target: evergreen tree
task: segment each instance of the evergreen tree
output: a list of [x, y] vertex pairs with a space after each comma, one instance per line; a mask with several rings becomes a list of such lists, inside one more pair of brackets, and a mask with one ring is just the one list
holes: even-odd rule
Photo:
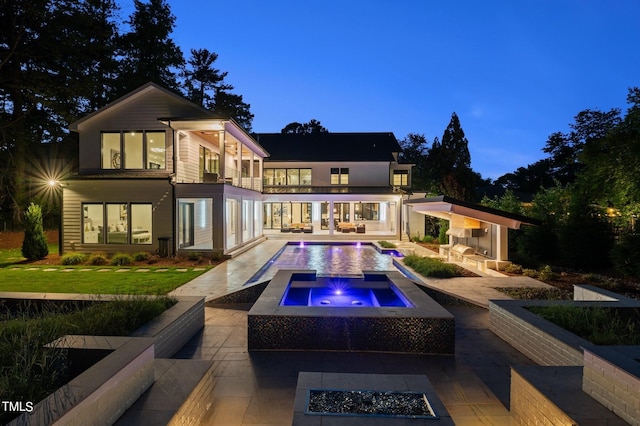
[[244, 102], [242, 95], [237, 95], [224, 90], [217, 91], [213, 105], [213, 111], [224, 117], [228, 117], [233, 119], [248, 132], [251, 132], [252, 128], [252, 121], [255, 115], [250, 112], [250, 105]]
[[233, 86], [223, 81], [229, 73], [215, 69], [214, 64], [219, 55], [206, 49], [191, 49], [191, 56], [183, 73], [185, 78], [186, 96], [194, 102], [217, 113], [221, 116], [233, 119], [248, 132], [250, 132], [254, 115], [250, 111], [250, 105], [244, 102], [242, 96], [231, 93]]
[[21, 213], [30, 199], [28, 174], [34, 166], [31, 161], [42, 143], [54, 143], [68, 140], [68, 123], [93, 109], [90, 100], [96, 94], [98, 85], [104, 84], [93, 71], [95, 62], [114, 54], [105, 38], [113, 40], [115, 29], [113, 25], [99, 37], [95, 33], [97, 22], [105, 23], [106, 16], [113, 16], [114, 4], [108, 0], [88, 0], [81, 2], [70, 0], [8, 0], [0, 3], [0, 116], [1, 139], [0, 152], [7, 157], [2, 159], [10, 173], [3, 180], [2, 194], [10, 194], [11, 207], [17, 220], [21, 221]]
[[169, 4], [163, 0], [150, 0], [148, 4], [138, 0], [134, 0], [135, 10], [128, 20], [131, 31], [123, 35], [120, 40], [121, 54], [123, 56], [119, 81], [122, 86], [116, 95], [120, 96], [129, 92], [150, 81], [179, 93], [178, 74], [184, 66], [184, 58], [181, 50], [170, 37], [175, 25], [176, 18], [171, 12]]
[[293, 122], [286, 125], [281, 131], [282, 134], [305, 134], [326, 133], [329, 131], [322, 126], [321, 122], [315, 119], [311, 119], [309, 122], [305, 123]]
[[42, 259], [48, 255], [48, 246], [46, 236], [43, 229], [42, 212], [41, 207], [33, 203], [31, 203], [25, 213], [25, 231], [22, 249], [22, 256], [30, 260], [37, 260]]
[[414, 164], [412, 171], [412, 189], [419, 191], [424, 191], [429, 192], [434, 191], [435, 187], [433, 182], [430, 178], [427, 162], [428, 146], [428, 142], [423, 134], [409, 133], [400, 143], [402, 150], [399, 155], [399, 162]]
[[454, 111], [449, 124], [442, 135], [442, 141], [435, 139], [427, 157], [427, 161], [432, 180], [437, 183], [438, 188], [441, 193], [458, 199], [472, 201], [475, 197], [475, 189], [477, 181], [477, 176], [470, 168], [471, 159], [467, 140], [461, 127], [458, 115]]
[[221, 90], [232, 89], [232, 87], [223, 83], [228, 73], [222, 72], [213, 66], [219, 55], [206, 49], [191, 49], [191, 56], [187, 61], [187, 66], [182, 74], [185, 78], [186, 97], [193, 102], [202, 106], [207, 107], [214, 102], [216, 91]]

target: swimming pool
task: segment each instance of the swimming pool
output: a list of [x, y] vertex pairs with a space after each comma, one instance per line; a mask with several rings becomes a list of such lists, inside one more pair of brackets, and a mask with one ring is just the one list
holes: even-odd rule
[[287, 244], [254, 275], [246, 284], [271, 279], [279, 269], [298, 270], [315, 270], [319, 276], [330, 276], [339, 275], [345, 277], [360, 277], [363, 270], [378, 271], [398, 271], [393, 261], [394, 256], [400, 255], [396, 250], [387, 254], [380, 253], [372, 243], [301, 243], [297, 242]]

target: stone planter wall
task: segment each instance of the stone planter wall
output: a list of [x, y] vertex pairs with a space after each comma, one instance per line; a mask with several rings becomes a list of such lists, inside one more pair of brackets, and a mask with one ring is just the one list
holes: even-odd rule
[[[130, 408], [142, 394], [148, 390], [154, 382], [154, 358], [171, 356], [176, 352], [204, 326], [204, 298], [190, 297], [178, 298], [178, 303], [149, 323], [137, 330], [132, 337], [76, 336], [66, 336], [53, 343], [52, 346], [106, 351], [112, 352], [74, 379], [34, 406], [34, 412], [23, 414], [9, 424], [13, 426], [53, 424], [62, 425], [112, 424]], [[185, 406], [185, 412], [190, 417], [195, 416], [194, 408]]]
[[490, 330], [528, 357], [540, 365], [555, 366], [581, 366], [584, 359], [580, 347], [589, 344], [589, 342], [526, 310], [523, 306], [544, 306], [557, 302], [541, 301], [501, 300], [499, 301], [490, 301], [489, 307], [490, 311], [489, 322]]
[[612, 411], [630, 424], [638, 426], [640, 422], [640, 361], [640, 346], [613, 347], [589, 346], [584, 348], [584, 362], [582, 388], [584, 392]]
[[176, 304], [159, 316], [133, 333], [132, 336], [137, 337], [153, 337], [155, 340], [155, 350], [156, 358], [168, 358], [172, 356], [180, 349], [199, 331], [204, 327], [204, 314], [205, 299], [201, 297], [178, 297]]

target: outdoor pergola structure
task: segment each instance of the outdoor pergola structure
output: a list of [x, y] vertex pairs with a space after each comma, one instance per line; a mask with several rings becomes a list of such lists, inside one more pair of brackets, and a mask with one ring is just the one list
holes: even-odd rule
[[449, 245], [442, 248], [441, 253], [449, 258], [455, 247], [459, 246], [472, 249], [465, 252], [465, 256], [474, 257], [476, 261], [480, 261], [482, 257], [486, 258], [486, 264], [493, 262], [497, 270], [509, 263], [508, 254], [508, 229], [519, 229], [523, 225], [540, 225], [538, 220], [469, 202], [459, 200], [446, 196], [434, 197], [411, 199], [404, 202], [412, 212], [442, 219], [449, 221]]

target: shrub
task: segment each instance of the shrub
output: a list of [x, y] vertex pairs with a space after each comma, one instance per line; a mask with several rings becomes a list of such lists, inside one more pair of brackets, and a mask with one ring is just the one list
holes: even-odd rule
[[505, 272], [513, 274], [521, 274], [523, 273], [523, 269], [521, 265], [513, 263], [509, 264], [505, 267]]
[[638, 345], [640, 341], [640, 312], [636, 309], [623, 310], [603, 307], [588, 307], [569, 305], [553, 305], [547, 306], [527, 307], [530, 311], [567, 330], [597, 345]]
[[61, 259], [61, 263], [64, 265], [77, 265], [81, 264], [85, 262], [88, 256], [82, 253], [72, 252], [71, 253], [67, 253], [63, 255]]
[[422, 238], [422, 242], [427, 243], [435, 243], [436, 241], [435, 237], [434, 237], [430, 235], [426, 235]]
[[555, 288], [519, 287], [508, 287], [506, 288], [495, 288], [499, 291], [508, 295], [514, 299], [533, 300], [573, 300], [573, 292], [570, 290]]
[[454, 265], [446, 263], [437, 258], [423, 257], [415, 255], [404, 256], [404, 263], [423, 276], [428, 277], [448, 278], [460, 275]]
[[123, 266], [130, 265], [133, 263], [133, 259], [129, 254], [123, 253], [117, 253], [112, 256], [110, 264], [111, 263], [112, 266]]
[[106, 265], [108, 262], [106, 255], [101, 253], [95, 253], [97, 254], [92, 254], [89, 256], [88, 263], [91, 265], [97, 266]]
[[449, 237], [446, 233], [449, 229], [449, 221], [445, 220], [440, 220], [439, 223], [439, 229], [438, 242], [441, 244], [445, 245], [449, 243]]
[[136, 261], [146, 261], [150, 259], [151, 257], [151, 253], [147, 252], [138, 252], [133, 255], [133, 259]]
[[616, 271], [626, 276], [640, 276], [640, 234], [626, 234], [622, 236], [620, 243], [619, 243], [614, 246], [610, 252], [610, 257]]
[[522, 274], [528, 277], [534, 278], [538, 278], [538, 271], [534, 269], [530, 269], [526, 268], [522, 270]]
[[386, 248], [396, 248], [397, 246], [393, 243], [387, 241], [381, 240], [383, 241], [378, 241], [378, 243], [381, 247]]
[[557, 274], [552, 270], [551, 266], [547, 265], [546, 265], [539, 271], [538, 275], [538, 279], [542, 281], [549, 281], [553, 280], [557, 278]]
[[201, 253], [197, 252], [189, 252], [187, 256], [188, 260], [193, 261], [200, 261], [202, 260], [202, 256]]
[[25, 229], [24, 238], [22, 246], [22, 255], [29, 260], [37, 260], [42, 259], [48, 255], [48, 246], [46, 236], [44, 232], [42, 221], [42, 211], [39, 205], [31, 203], [25, 213]]

